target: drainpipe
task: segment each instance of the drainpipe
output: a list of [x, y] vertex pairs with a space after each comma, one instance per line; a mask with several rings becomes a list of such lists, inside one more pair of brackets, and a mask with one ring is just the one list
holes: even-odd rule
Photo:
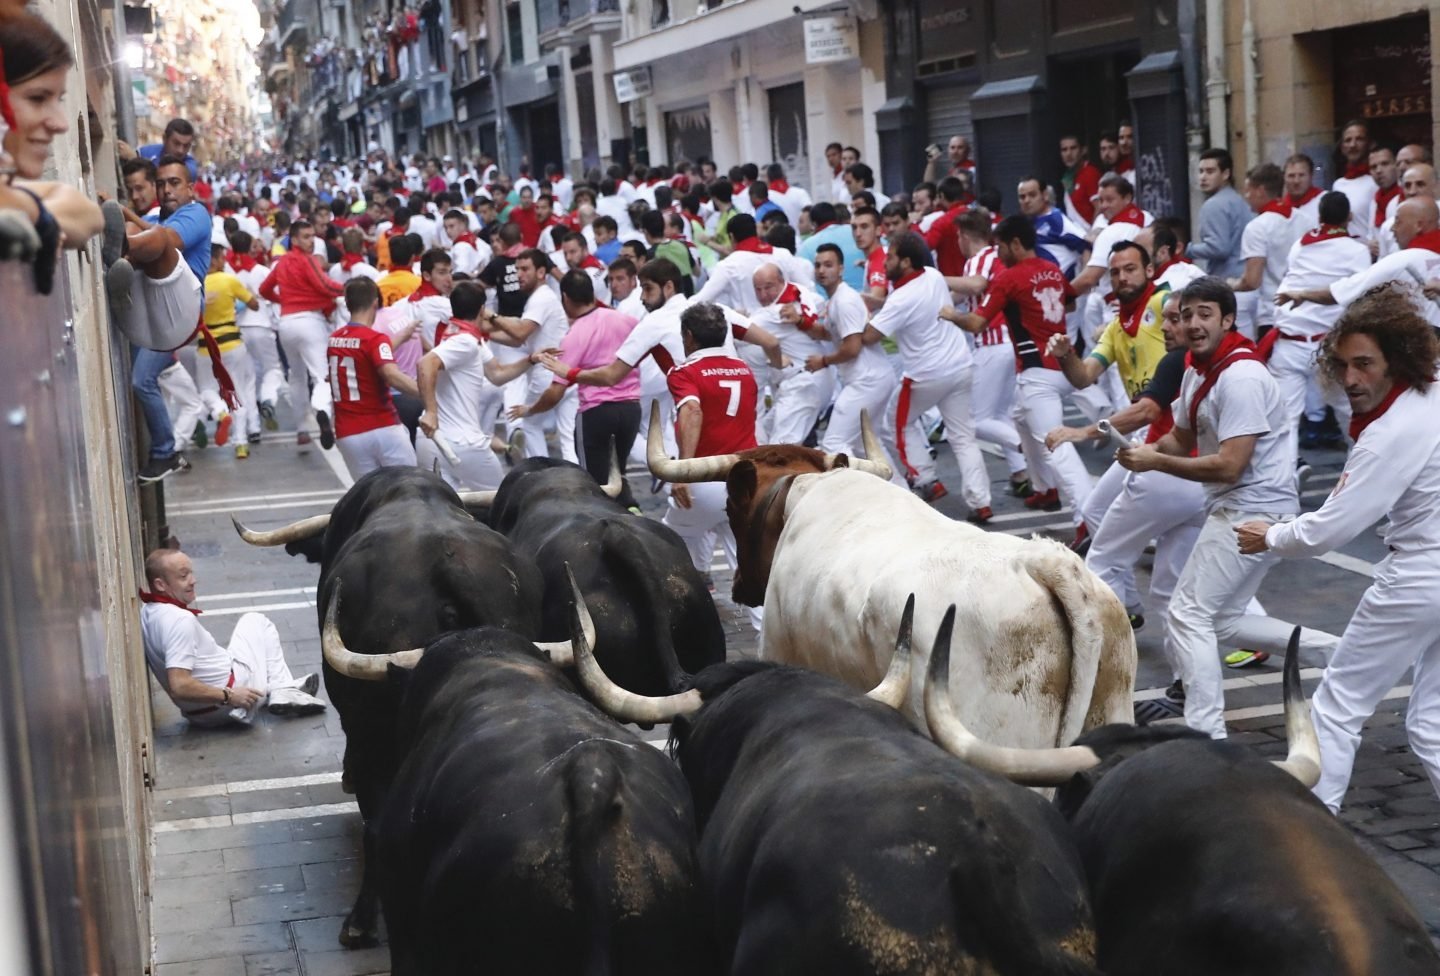
[[1209, 124], [1209, 140], [1212, 147], [1224, 148], [1229, 146], [1227, 108], [1228, 82], [1226, 76], [1226, 58], [1224, 16], [1224, 0], [1205, 0], [1207, 73], [1206, 88]]
[[1251, 0], [1244, 0], [1244, 20], [1242, 30], [1242, 42], [1244, 65], [1244, 89], [1245, 131], [1247, 170], [1259, 164], [1260, 158], [1258, 112], [1258, 52], [1256, 43]]
[[1190, 189], [1190, 215], [1195, 216], [1204, 199], [1192, 177], [1198, 170], [1199, 156], [1205, 147], [1206, 132], [1203, 123], [1203, 101], [1201, 91], [1201, 56], [1197, 37], [1199, 30], [1199, 12], [1197, 0], [1178, 0], [1177, 15], [1186, 107], [1187, 183]]

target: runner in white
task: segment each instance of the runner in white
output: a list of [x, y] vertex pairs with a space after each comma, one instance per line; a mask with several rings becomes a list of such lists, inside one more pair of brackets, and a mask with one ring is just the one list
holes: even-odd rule
[[449, 250], [454, 272], [474, 279], [490, 261], [494, 253], [489, 244], [479, 238], [472, 231], [465, 212], [458, 210], [449, 210], [444, 217], [443, 226], [449, 242]]
[[754, 273], [752, 286], [759, 306], [751, 314], [752, 321], [776, 336], [792, 365], [784, 370], [772, 370], [769, 379], [774, 398], [767, 418], [765, 443], [803, 444], [834, 394], [834, 373], [826, 367], [812, 372], [805, 367], [812, 356], [825, 356], [834, 350], [818, 317], [823, 300], [815, 293], [787, 281], [777, 264], [764, 264]]
[[1370, 172], [1369, 161], [1371, 142], [1366, 122], [1355, 120], [1347, 123], [1342, 132], [1339, 149], [1346, 168], [1332, 183], [1331, 190], [1345, 193], [1351, 203], [1350, 234], [1361, 240], [1367, 240], [1373, 231], [1373, 219], [1374, 198], [1379, 187]]
[[[279, 356], [276, 331], [278, 320], [274, 305], [260, 298], [258, 311], [242, 305], [237, 311], [237, 321], [243, 342], [254, 366], [255, 389], [242, 391], [242, 397], [257, 405], [257, 409], [246, 411], [247, 430], [243, 432], [250, 443], [258, 443], [262, 425], [269, 430], [279, 429], [274, 415], [276, 402], [285, 383]], [[252, 254], [253, 239], [246, 231], [239, 231], [231, 241], [234, 254], [235, 274], [253, 295], [259, 296], [259, 288], [269, 274], [269, 269], [259, 263]]]
[[1428, 322], [1415, 314], [1404, 296], [1387, 288], [1354, 303], [1334, 327], [1324, 347], [1327, 379], [1343, 386], [1353, 411], [1350, 433], [1355, 442], [1338, 483], [1320, 509], [1287, 522], [1252, 521], [1236, 526], [1241, 552], [1299, 557], [1334, 551], [1388, 515], [1384, 540], [1389, 553], [1374, 570], [1374, 583], [1365, 591], [1312, 697], [1311, 707], [1321, 752], [1321, 777], [1314, 792], [1333, 811], [1338, 811], [1346, 791], [1363, 727], [1384, 695], [1414, 669], [1406, 722], [1410, 749], [1424, 764], [1433, 788], [1440, 794], [1440, 641], [1435, 625], [1435, 608], [1440, 599], [1440, 425], [1435, 424], [1440, 394], [1434, 380], [1440, 346]]
[[1245, 227], [1241, 240], [1241, 257], [1245, 263], [1243, 275], [1228, 282], [1237, 294], [1238, 313], [1237, 328], [1253, 342], [1260, 332], [1274, 323], [1274, 297], [1285, 271], [1291, 248], [1297, 238], [1292, 220], [1292, 209], [1284, 194], [1283, 174], [1277, 165], [1266, 163], [1252, 169], [1246, 176], [1244, 195], [1255, 216]]

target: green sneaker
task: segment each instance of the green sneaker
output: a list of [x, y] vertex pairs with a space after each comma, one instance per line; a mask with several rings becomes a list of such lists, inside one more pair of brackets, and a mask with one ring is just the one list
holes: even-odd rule
[[198, 421], [192, 435], [192, 439], [197, 448], [204, 449], [208, 444], [208, 434], [203, 421]]
[[1267, 660], [1270, 656], [1267, 652], [1245, 649], [1239, 649], [1225, 656], [1224, 662], [1227, 667], [1234, 669], [1242, 668], [1260, 664]]

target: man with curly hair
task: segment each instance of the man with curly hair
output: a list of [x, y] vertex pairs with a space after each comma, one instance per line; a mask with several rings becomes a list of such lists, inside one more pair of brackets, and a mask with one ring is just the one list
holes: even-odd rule
[[1406, 722], [1411, 751], [1421, 759], [1437, 793], [1440, 789], [1440, 641], [1433, 623], [1440, 598], [1440, 426], [1433, 421], [1440, 406], [1440, 389], [1434, 384], [1440, 342], [1403, 290], [1388, 285], [1354, 302], [1330, 332], [1321, 350], [1326, 381], [1343, 387], [1352, 409], [1349, 434], [1355, 442], [1337, 485], [1319, 510], [1276, 524], [1255, 520], [1235, 526], [1241, 552], [1295, 557], [1318, 555], [1338, 548], [1387, 515], [1385, 541], [1390, 554], [1380, 562], [1312, 698], [1312, 709], [1320, 745], [1322, 773], [1314, 792], [1333, 811], [1338, 811], [1348, 784], [1362, 728], [1384, 695], [1413, 667], [1413, 684]]

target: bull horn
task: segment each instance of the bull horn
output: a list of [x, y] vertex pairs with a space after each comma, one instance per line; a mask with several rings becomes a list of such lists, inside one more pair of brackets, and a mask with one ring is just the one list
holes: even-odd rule
[[866, 696], [897, 710], [901, 709], [909, 695], [912, 657], [911, 653], [915, 596], [912, 592], [907, 600], [902, 615], [894, 652], [886, 674], [879, 685], [870, 691]]
[[572, 589], [574, 604], [572, 612], [572, 643], [575, 663], [581, 683], [600, 708], [618, 720], [643, 724], [671, 723], [678, 716], [692, 714], [702, 706], [700, 691], [693, 689], [677, 695], [651, 697], [636, 694], [613, 684], [594, 657], [590, 641], [594, 632], [588, 609], [571, 569], [567, 563], [566, 572]]
[[659, 404], [653, 402], [647, 437], [647, 460], [649, 469], [655, 477], [670, 483], [725, 482], [731, 468], [739, 461], [738, 455], [732, 454], [682, 460], [675, 460], [668, 457], [665, 450], [662, 436]]
[[247, 529], [235, 516], [231, 516], [234, 527], [243, 540], [251, 545], [268, 547], [279, 546], [313, 537], [323, 533], [328, 526], [331, 516], [326, 514], [307, 518], [278, 529], [266, 531], [258, 531]]
[[[556, 642], [534, 642], [535, 646], [548, 656], [551, 662], [560, 667], [571, 667], [576, 665], [574, 649], [575, 643], [573, 640]], [[593, 621], [588, 611], [581, 602], [580, 606], [585, 610], [580, 616], [579, 622], [580, 632], [579, 636], [587, 646], [593, 648], [596, 638]], [[579, 591], [567, 562], [565, 566], [577, 599], [579, 599]]]
[[611, 437], [611, 444], [609, 473], [607, 481], [601, 488], [604, 494], [611, 499], [618, 499], [623, 491], [624, 487], [624, 470], [619, 458], [614, 437]]
[[498, 494], [497, 490], [473, 490], [457, 492], [463, 506], [488, 506], [493, 504]]
[[958, 758], [978, 768], [995, 773], [1024, 786], [1056, 786], [1067, 782], [1074, 774], [1098, 765], [1101, 760], [1092, 749], [1082, 746], [1036, 749], [1001, 747], [982, 741], [969, 732], [955, 713], [949, 691], [949, 670], [952, 634], [956, 610], [953, 604], [947, 610], [936, 636], [929, 662], [924, 697], [926, 721], [935, 741]]
[[892, 469], [886, 460], [886, 453], [870, 422], [868, 410], [862, 409], [860, 422], [861, 428], [862, 443], [867, 456], [864, 460], [850, 457], [849, 466], [853, 469], [866, 472], [888, 481], [893, 475]]
[[375, 681], [387, 680], [389, 664], [408, 669], [415, 667], [424, 653], [424, 648], [384, 654], [362, 654], [351, 651], [344, 644], [338, 632], [337, 618], [340, 599], [340, 579], [334, 581], [322, 631], [322, 653], [325, 661], [340, 675], [358, 680]]
[[1286, 760], [1274, 762], [1276, 766], [1293, 776], [1307, 789], [1312, 789], [1318, 782], [1321, 774], [1319, 745], [1308, 702], [1304, 696], [1300, 678], [1299, 647], [1301, 627], [1296, 626], [1293, 631], [1287, 649], [1283, 670], [1283, 696], [1287, 739], [1289, 746]]

